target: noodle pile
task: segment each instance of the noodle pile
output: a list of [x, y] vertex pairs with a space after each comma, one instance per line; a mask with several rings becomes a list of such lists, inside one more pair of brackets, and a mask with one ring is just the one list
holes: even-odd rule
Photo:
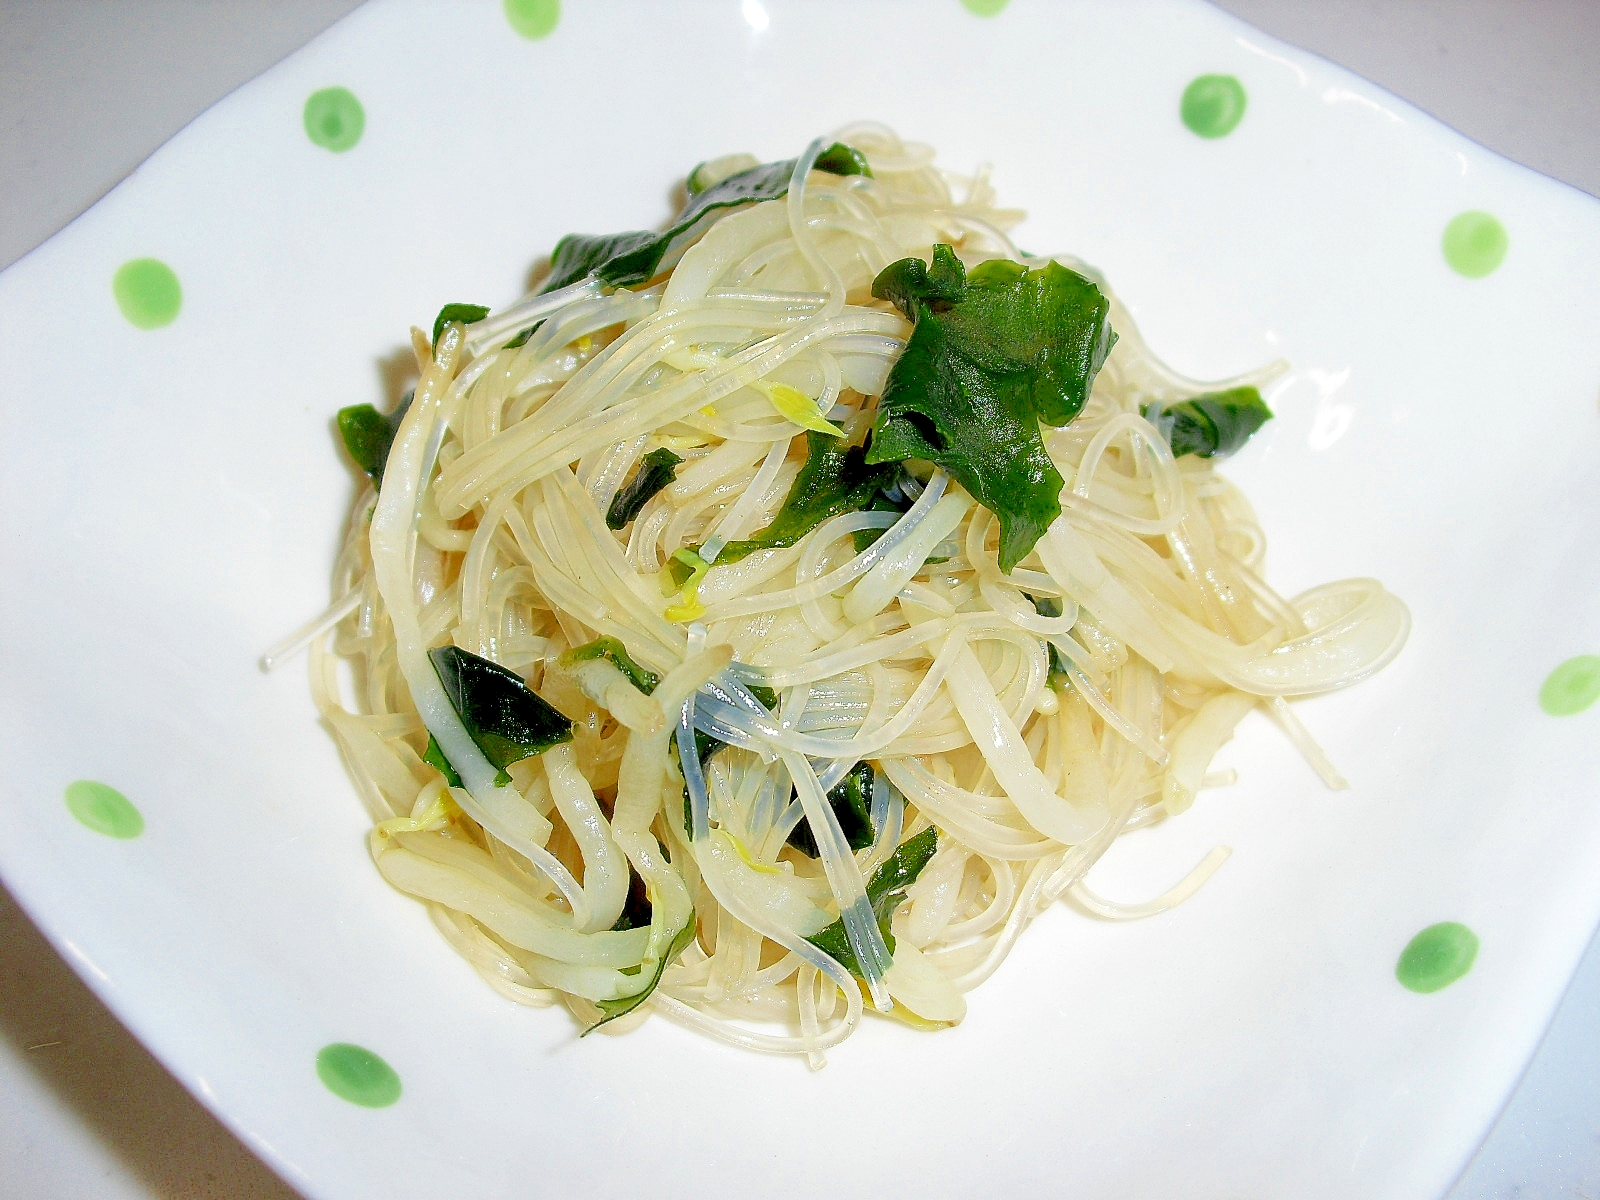
[[[370, 851], [387, 881], [424, 902], [453, 945], [503, 994], [530, 1005], [563, 1000], [585, 1027], [630, 1028], [652, 1011], [735, 1045], [820, 1058], [874, 1008], [926, 1028], [960, 1021], [966, 992], [992, 973], [1030, 920], [1063, 895], [1106, 917], [1143, 916], [1183, 899], [1220, 860], [1220, 851], [1165, 897], [1131, 909], [1100, 900], [1084, 874], [1118, 835], [1183, 812], [1206, 785], [1209, 760], [1245, 714], [1260, 707], [1339, 785], [1284, 701], [1344, 686], [1386, 664], [1407, 635], [1407, 609], [1373, 580], [1346, 580], [1284, 600], [1262, 582], [1263, 539], [1247, 501], [1201, 456], [1175, 457], [1144, 411], [1276, 373], [1206, 386], [1177, 377], [1145, 350], [1124, 307], [1110, 299], [1116, 342], [1079, 417], [1043, 438], [1063, 479], [1062, 514], [1012, 572], [999, 568], [997, 519], [941, 470], [909, 462], [899, 504], [834, 515], [792, 545], [717, 564], [718, 549], [767, 527], [784, 503], [822, 418], [859, 441], [912, 325], [870, 288], [886, 265], [948, 243], [968, 266], [999, 257], [1038, 267], [1005, 234], [1021, 214], [996, 208], [987, 177], [955, 178], [934, 168], [931, 152], [867, 124], [838, 135], [866, 156], [871, 176], [808, 170], [826, 138], [800, 157], [785, 197], [723, 212], [671, 247], [653, 282], [612, 289], [589, 277], [470, 323], [446, 321], [435, 345], [414, 331], [420, 377], [375, 491], [358, 505], [337, 566], [336, 603], [312, 647], [315, 697], [374, 816]], [[426, 652], [449, 644], [508, 669], [573, 722], [571, 739], [498, 770], [463, 724]], [[619, 531], [605, 517], [648, 453], [664, 449], [680, 460], [673, 478]], [[857, 778], [867, 834], [852, 849], [829, 793]], [[935, 844], [901, 895], [875, 885]], [[567, 652], [615, 638], [626, 658]], [[425, 758], [431, 737], [461, 785]], [[628, 660], [655, 677], [647, 691], [618, 664]]]

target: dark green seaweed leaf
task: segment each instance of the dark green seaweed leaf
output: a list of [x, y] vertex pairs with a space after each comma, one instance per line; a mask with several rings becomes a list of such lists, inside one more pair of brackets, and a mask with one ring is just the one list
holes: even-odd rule
[[1223, 457], [1236, 452], [1273, 415], [1254, 386], [1245, 386], [1203, 395], [1172, 405], [1149, 404], [1141, 407], [1141, 412], [1166, 438], [1175, 457], [1191, 454], [1204, 458]]
[[691, 910], [687, 923], [672, 940], [667, 951], [658, 962], [646, 986], [632, 996], [611, 1000], [603, 1000], [595, 1002], [604, 1015], [602, 1019], [584, 1031], [585, 1035], [634, 1010], [651, 995], [658, 985], [665, 970], [689, 945], [695, 938], [697, 926], [695, 913]]
[[467, 731], [487, 759], [504, 774], [509, 766], [529, 756], [540, 754], [557, 743], [572, 740], [572, 722], [533, 691], [519, 675], [491, 661], [452, 645], [429, 650], [429, 656], [450, 700]]
[[471, 304], [451, 303], [445, 305], [438, 314], [433, 326], [431, 344], [436, 348], [445, 325], [453, 321], [469, 324], [482, 320], [490, 312], [489, 307]]
[[532, 336], [545, 322], [541, 319], [520, 332], [511, 340], [504, 345], [503, 349], [513, 349], [522, 347], [529, 341]]
[[[918, 877], [937, 850], [937, 831], [931, 826], [900, 845], [885, 863], [875, 871], [866, 886], [867, 896], [878, 922], [886, 947], [892, 955], [896, 942], [890, 931], [890, 920], [895, 910], [905, 898], [905, 891]], [[807, 940], [859, 977], [863, 974], [840, 918]]]
[[423, 760], [440, 771], [449, 787], [464, 787], [462, 779], [444, 754], [443, 750], [431, 732]]
[[878, 466], [869, 465], [867, 452], [860, 446], [845, 446], [831, 435], [809, 430], [805, 434], [808, 450], [807, 458], [773, 522], [747, 539], [727, 543], [715, 559], [718, 564], [736, 561], [757, 550], [789, 547], [828, 518], [865, 508], [875, 494], [899, 476], [901, 469], [896, 462]]
[[730, 155], [718, 159], [700, 161], [687, 175], [684, 183], [686, 194], [690, 197], [696, 196], [717, 182], [712, 177], [714, 170], [724, 178], [738, 172], [727, 169], [735, 159], [751, 159], [750, 165], [758, 165], [751, 155]]
[[[913, 501], [901, 492], [896, 499], [880, 490], [866, 507], [865, 511], [883, 511], [903, 514], [912, 507]], [[862, 553], [886, 533], [888, 529], [869, 528], [853, 531], [852, 540], [857, 553]]]
[[844, 143], [835, 142], [820, 153], [814, 161], [814, 168], [840, 176], [850, 176], [857, 175], [872, 178], [872, 173], [867, 158], [862, 152]]
[[[779, 198], [786, 195], [796, 159], [755, 166], [694, 193], [674, 223], [663, 232], [633, 231], [609, 235], [568, 235], [558, 242], [553, 253], [551, 272], [539, 291], [548, 293], [592, 275], [610, 287], [634, 286], [652, 279], [672, 246], [712, 211]], [[864, 155], [837, 142], [823, 151], [816, 160], [816, 169], [839, 175], [869, 174]]]
[[649, 500], [675, 480], [675, 468], [684, 460], [670, 450], [663, 447], [646, 454], [633, 475], [614, 495], [606, 515], [606, 525], [613, 530], [625, 529]]
[[[874, 773], [869, 763], [861, 762], [827, 793], [828, 801], [852, 850], [862, 850], [872, 845], [875, 834], [870, 818], [870, 812]], [[809, 857], [818, 858], [818, 849], [808, 821], [803, 818], [790, 833], [786, 843]]]
[[336, 420], [344, 446], [354, 462], [371, 478], [375, 486], [381, 486], [384, 469], [396, 433], [413, 399], [414, 393], [408, 391], [392, 413], [380, 414], [370, 403], [344, 407], [338, 411]]
[[1001, 521], [1000, 566], [1007, 572], [1026, 555], [1059, 513], [1060, 476], [1043, 447], [1040, 421], [1062, 426], [1077, 416], [1116, 337], [1106, 320], [1110, 303], [1090, 280], [1054, 262], [1033, 270], [1007, 260], [993, 260], [966, 272], [949, 245], [935, 245], [931, 266], [911, 257], [888, 265], [874, 281], [873, 294], [896, 304], [914, 322], [913, 336], [889, 373], [866, 462], [887, 463], [916, 457], [942, 466]]
[[610, 636], [603, 636], [588, 643], [569, 649], [560, 656], [560, 661], [563, 665], [600, 659], [608, 661], [625, 675], [633, 686], [646, 695], [652, 694], [661, 681], [659, 676], [641, 667], [633, 660], [620, 640]]
[[679, 231], [675, 225], [667, 234], [657, 234], [646, 231], [632, 231], [610, 235], [570, 234], [560, 240], [553, 253], [551, 272], [539, 290], [542, 294], [570, 285], [593, 274], [611, 286], [626, 286], [646, 281], [652, 277], [665, 253], [672, 234]]
[[621, 913], [611, 928], [614, 932], [649, 926], [653, 913], [653, 907], [649, 899], [647, 886], [637, 870], [630, 865], [630, 877], [628, 894]]
[[719, 751], [728, 747], [729, 743], [697, 728], [693, 731], [697, 755], [703, 775], [711, 758]]

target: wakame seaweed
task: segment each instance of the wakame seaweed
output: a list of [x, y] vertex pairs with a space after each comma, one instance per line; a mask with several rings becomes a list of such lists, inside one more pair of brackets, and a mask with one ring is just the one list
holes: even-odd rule
[[519, 675], [495, 663], [450, 644], [427, 652], [446, 693], [472, 740], [500, 773], [497, 783], [509, 782], [508, 766], [572, 738], [572, 721], [535, 693]]
[[648, 926], [652, 918], [653, 910], [645, 881], [630, 863], [629, 870], [630, 875], [628, 891], [621, 914], [610, 928], [614, 931], [621, 931]]
[[433, 766], [441, 772], [448, 786], [457, 788], [465, 786], [463, 781], [444, 753], [435, 736], [430, 732], [423, 761]]
[[609, 662], [624, 674], [635, 688], [647, 695], [652, 694], [661, 681], [658, 675], [641, 667], [633, 660], [620, 640], [611, 636], [603, 636], [592, 641], [565, 651], [559, 659], [564, 664], [601, 659]]
[[[551, 270], [540, 291], [549, 293], [592, 275], [610, 287], [634, 286], [654, 278], [670, 249], [713, 211], [786, 196], [797, 160], [792, 159], [751, 167], [693, 194], [675, 222], [664, 232], [632, 231], [608, 235], [571, 234], [559, 240], [553, 252]], [[815, 169], [838, 175], [870, 174], [864, 155], [850, 147], [835, 142], [816, 157]]]
[[604, 1025], [631, 1012], [644, 1002], [656, 989], [667, 966], [677, 959], [695, 938], [697, 929], [697, 918], [695, 912], [691, 909], [686, 925], [675, 935], [666, 952], [657, 963], [651, 977], [644, 988], [634, 995], [614, 1000], [595, 1001], [603, 1015], [602, 1019], [587, 1028], [583, 1034], [590, 1033]]
[[620, 487], [613, 497], [606, 515], [606, 525], [613, 530], [621, 530], [633, 521], [647, 502], [674, 481], [676, 468], [685, 460], [664, 447], [652, 451], [644, 456], [631, 478]]
[[446, 325], [453, 321], [469, 324], [479, 321], [486, 317], [490, 311], [488, 307], [479, 305], [459, 303], [445, 304], [436, 317], [432, 331], [431, 344], [436, 351], [439, 339]]
[[847, 446], [831, 435], [809, 430], [805, 432], [808, 455], [775, 517], [768, 525], [747, 539], [727, 543], [717, 555], [716, 564], [734, 562], [757, 550], [789, 547], [828, 518], [865, 508], [876, 494], [900, 476], [902, 469], [898, 463], [871, 466], [864, 446]]
[[[905, 897], [905, 891], [919, 876], [937, 850], [937, 831], [931, 826], [906, 841], [876, 870], [866, 884], [867, 897], [876, 918], [887, 950], [893, 955], [895, 940], [890, 930], [891, 916]], [[863, 974], [841, 919], [838, 919], [807, 940], [832, 957], [858, 978]]]
[[370, 403], [344, 407], [337, 412], [336, 421], [343, 443], [352, 460], [370, 477], [376, 487], [381, 486], [385, 465], [398, 429], [413, 400], [414, 392], [408, 392], [390, 414], [381, 414]]
[[931, 266], [914, 257], [891, 263], [873, 280], [873, 296], [893, 302], [914, 324], [912, 336], [888, 376], [866, 458], [868, 465], [921, 458], [938, 464], [1000, 520], [999, 566], [1008, 573], [1032, 548], [1060, 511], [1058, 495], [1065, 484], [1044, 448], [1040, 422], [1063, 426], [1079, 414], [1116, 336], [1108, 324], [1109, 302], [1092, 281], [1054, 262], [1033, 270], [1007, 260], [988, 261], [967, 272], [950, 245], [935, 245]]
[[1174, 457], [1193, 455], [1203, 458], [1223, 457], [1238, 451], [1273, 415], [1254, 386], [1244, 386], [1199, 396], [1170, 405], [1148, 404], [1141, 406], [1141, 413], [1166, 437]]
[[513, 338], [504, 344], [504, 349], [515, 349], [524, 346], [545, 322], [541, 319], [521, 331]]
[[[840, 824], [842, 831], [851, 850], [858, 851], [872, 846], [876, 832], [870, 818], [874, 773], [870, 764], [863, 762], [857, 764], [827, 795], [828, 802]], [[818, 848], [809, 821], [802, 817], [787, 838], [787, 844], [811, 858], [818, 858]]]

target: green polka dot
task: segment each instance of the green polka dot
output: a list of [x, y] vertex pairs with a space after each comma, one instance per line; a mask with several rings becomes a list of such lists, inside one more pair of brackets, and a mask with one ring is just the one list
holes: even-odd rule
[[1445, 228], [1442, 239], [1443, 254], [1450, 267], [1462, 276], [1475, 279], [1489, 275], [1501, 264], [1507, 252], [1509, 241], [1506, 230], [1499, 220], [1490, 213], [1479, 211], [1465, 211], [1453, 218]]
[[64, 799], [68, 810], [81, 824], [98, 833], [118, 839], [131, 839], [141, 834], [144, 828], [144, 820], [138, 809], [119, 791], [103, 783], [86, 780], [72, 782], [65, 790]]
[[112, 283], [113, 296], [124, 317], [137, 328], [149, 330], [165, 326], [177, 318], [182, 302], [182, 289], [176, 274], [165, 263], [153, 258], [138, 258], [124, 263], [115, 273]]
[[319, 90], [309, 96], [304, 106], [303, 119], [306, 132], [312, 142], [334, 152], [344, 152], [355, 146], [364, 132], [365, 118], [363, 106], [353, 93], [346, 88], [337, 86]]
[[542, 39], [554, 31], [560, 19], [560, 0], [502, 0], [505, 17], [514, 31], [523, 37], [532, 40]]
[[1402, 952], [1395, 968], [1396, 979], [1406, 988], [1419, 993], [1435, 992], [1458, 980], [1471, 969], [1479, 947], [1479, 939], [1468, 927], [1455, 922], [1444, 922], [1427, 927], [1413, 937]]
[[1185, 89], [1180, 102], [1180, 114], [1183, 124], [1200, 137], [1219, 138], [1228, 134], [1240, 123], [1247, 105], [1246, 91], [1237, 78], [1230, 75], [1203, 75], [1194, 79]]
[[961, 0], [963, 7], [975, 15], [982, 17], [992, 17], [998, 15], [1008, 4], [1010, 0]]
[[385, 1107], [396, 1102], [401, 1094], [401, 1081], [392, 1067], [378, 1055], [360, 1046], [347, 1043], [335, 1043], [324, 1047], [316, 1057], [316, 1070], [320, 1079], [331, 1092], [350, 1103], [369, 1108]]
[[1582, 712], [1600, 698], [1600, 656], [1580, 655], [1563, 662], [1545, 680], [1539, 692], [1539, 705], [1548, 714], [1554, 716], [1569, 716]]

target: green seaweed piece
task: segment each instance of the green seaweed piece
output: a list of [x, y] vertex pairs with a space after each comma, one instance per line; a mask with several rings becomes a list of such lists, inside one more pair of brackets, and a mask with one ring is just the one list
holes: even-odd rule
[[1244, 386], [1195, 397], [1172, 405], [1148, 404], [1141, 406], [1141, 413], [1165, 436], [1174, 457], [1193, 455], [1203, 458], [1224, 457], [1238, 451], [1273, 415], [1254, 386]]
[[633, 660], [620, 640], [610, 636], [603, 636], [588, 643], [569, 649], [560, 656], [560, 662], [564, 665], [585, 661], [604, 660], [609, 662], [624, 674], [635, 688], [647, 695], [652, 694], [660, 682], [660, 676], [641, 667]]
[[1092, 281], [1052, 261], [1034, 270], [1004, 259], [985, 262], [968, 273], [949, 245], [935, 245], [931, 265], [913, 257], [890, 264], [874, 280], [873, 295], [896, 304], [915, 325], [910, 340], [888, 375], [866, 460], [870, 464], [923, 458], [942, 467], [1001, 521], [1000, 567], [1008, 572], [1029, 552], [1060, 511], [1059, 494], [1065, 483], [1044, 449], [1040, 421], [1059, 426], [1069, 423], [1081, 410], [1115, 338], [1107, 320], [1110, 302]]
[[444, 753], [431, 731], [423, 761], [439, 770], [444, 777], [448, 786], [455, 788], [464, 787], [463, 781]]
[[506, 771], [514, 763], [572, 739], [572, 722], [532, 690], [520, 676], [500, 665], [450, 644], [427, 652], [450, 701], [469, 735], [491, 764], [501, 772], [496, 785], [510, 781]]
[[439, 339], [446, 325], [453, 321], [468, 325], [481, 320], [490, 312], [488, 307], [479, 305], [459, 303], [445, 304], [437, 315], [432, 329], [431, 344], [436, 352]]
[[689, 945], [695, 938], [697, 927], [697, 917], [691, 908], [687, 923], [674, 937], [666, 952], [658, 961], [645, 987], [634, 995], [613, 1000], [603, 1000], [595, 1002], [603, 1014], [603, 1018], [583, 1031], [585, 1036], [606, 1024], [631, 1012], [644, 1002], [658, 987], [665, 970]]
[[[871, 798], [875, 773], [869, 763], [861, 762], [827, 793], [827, 798], [850, 848], [857, 851], [871, 847], [876, 833], [870, 819]], [[818, 848], [808, 821], [802, 818], [787, 837], [787, 844], [811, 858], [818, 858]]]
[[545, 322], [541, 319], [520, 332], [511, 340], [504, 345], [503, 349], [515, 349], [524, 346]]
[[624, 528], [637, 517], [638, 513], [648, 501], [674, 481], [676, 469], [684, 460], [670, 450], [663, 447], [645, 454], [633, 476], [614, 494], [606, 515], [606, 523], [609, 529], [619, 530]]
[[370, 477], [376, 487], [381, 487], [384, 470], [395, 436], [414, 397], [414, 392], [408, 392], [390, 414], [380, 414], [370, 403], [350, 406], [338, 410], [336, 421], [344, 447], [356, 465]]
[[[887, 950], [893, 955], [895, 940], [890, 930], [890, 921], [895, 910], [905, 898], [905, 891], [919, 876], [937, 850], [937, 830], [931, 826], [905, 842], [875, 871], [866, 886], [867, 897], [876, 918]], [[807, 940], [832, 957], [858, 978], [864, 976], [850, 943], [842, 919], [838, 919]]]
[[[707, 217], [722, 210], [786, 196], [797, 159], [755, 166], [693, 193], [677, 219], [664, 232], [632, 231], [608, 235], [569, 234], [558, 242], [552, 255], [551, 273], [539, 290], [543, 293], [555, 291], [592, 275], [610, 287], [634, 286], [654, 278], [668, 252]], [[870, 174], [863, 155], [849, 147], [836, 142], [821, 152], [815, 162], [816, 169], [838, 175]]]
[[902, 469], [897, 462], [879, 466], [868, 465], [867, 451], [862, 446], [846, 446], [830, 435], [806, 430], [807, 457], [773, 521], [747, 539], [727, 543], [715, 558], [718, 565], [734, 562], [755, 551], [792, 546], [807, 533], [832, 517], [866, 508], [876, 494], [898, 477]]

